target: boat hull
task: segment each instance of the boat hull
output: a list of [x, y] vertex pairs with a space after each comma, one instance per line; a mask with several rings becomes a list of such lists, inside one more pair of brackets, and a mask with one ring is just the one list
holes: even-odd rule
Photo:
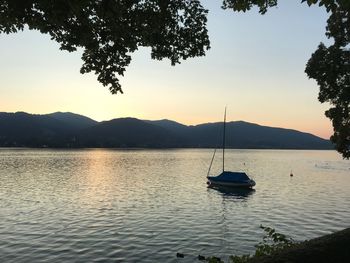
[[208, 182], [207, 182], [209, 186], [218, 186], [243, 188], [251, 188], [255, 186], [255, 181], [251, 180], [250, 180], [246, 182], [239, 182], [225, 181], [221, 181], [213, 180], [209, 178], [208, 177]]
[[246, 173], [242, 172], [223, 171], [220, 175], [216, 176], [209, 176], [207, 177], [209, 185], [214, 186], [234, 187], [247, 188], [251, 188], [256, 185], [255, 181], [249, 178]]

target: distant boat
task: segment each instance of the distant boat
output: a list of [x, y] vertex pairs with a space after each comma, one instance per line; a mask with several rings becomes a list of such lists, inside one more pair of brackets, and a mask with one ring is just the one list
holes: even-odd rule
[[223, 166], [222, 173], [217, 176], [209, 176], [210, 171], [214, 158], [216, 151], [216, 149], [215, 149], [209, 168], [207, 176], [207, 184], [212, 187], [219, 186], [230, 187], [251, 188], [256, 185], [255, 181], [249, 178], [247, 174], [244, 172], [239, 172], [225, 171], [225, 143], [226, 121], [226, 106], [225, 109], [224, 117], [223, 142]]

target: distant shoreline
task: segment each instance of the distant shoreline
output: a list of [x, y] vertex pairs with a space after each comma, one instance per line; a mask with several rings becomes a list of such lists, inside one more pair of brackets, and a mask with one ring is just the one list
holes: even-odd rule
[[[122, 150], [165, 150], [198, 149], [202, 149], [213, 150], [216, 148], [208, 147], [37, 147], [17, 146], [0, 146], [0, 149], [47, 149], [68, 150], [91, 149], [106, 149], [111, 150], [109, 149]], [[225, 148], [225, 150], [251, 150], [255, 151], [262, 150], [271, 151], [275, 150], [282, 151], [331, 151], [338, 152], [334, 149], [312, 149], [286, 148]]]

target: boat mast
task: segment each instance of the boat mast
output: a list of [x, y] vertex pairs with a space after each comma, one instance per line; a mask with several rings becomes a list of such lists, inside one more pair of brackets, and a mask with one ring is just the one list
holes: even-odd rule
[[225, 150], [225, 138], [226, 122], [226, 105], [225, 107], [224, 119], [223, 134], [223, 173], [224, 171], [224, 162], [225, 158], [224, 160]]
[[217, 148], [215, 148], [212, 158], [210, 164], [207, 175], [208, 178], [209, 176], [210, 170], [212, 166], [212, 165], [215, 155]]

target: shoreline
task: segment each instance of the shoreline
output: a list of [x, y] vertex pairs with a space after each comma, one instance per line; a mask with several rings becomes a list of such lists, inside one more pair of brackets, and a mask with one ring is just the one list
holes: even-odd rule
[[[67, 150], [94, 149], [103, 149], [126, 150], [169, 150], [190, 149], [203, 149], [212, 150], [216, 148], [214, 147], [42, 147], [20, 146], [0, 146], [0, 149], [36, 149], [63, 150]], [[244, 150], [251, 151], [249, 150], [256, 151], [333, 151], [337, 153], [339, 153], [334, 149], [323, 149], [301, 148], [231, 148], [229, 147], [224, 149], [229, 150], [237, 150], [239, 151]]]
[[254, 258], [249, 261], [249, 263], [319, 263], [330, 263], [328, 262], [337, 263], [341, 263], [350, 262], [350, 227], [340, 231], [316, 238], [308, 240], [302, 242], [297, 244], [291, 248], [285, 249], [271, 256], [267, 256], [258, 258]]

